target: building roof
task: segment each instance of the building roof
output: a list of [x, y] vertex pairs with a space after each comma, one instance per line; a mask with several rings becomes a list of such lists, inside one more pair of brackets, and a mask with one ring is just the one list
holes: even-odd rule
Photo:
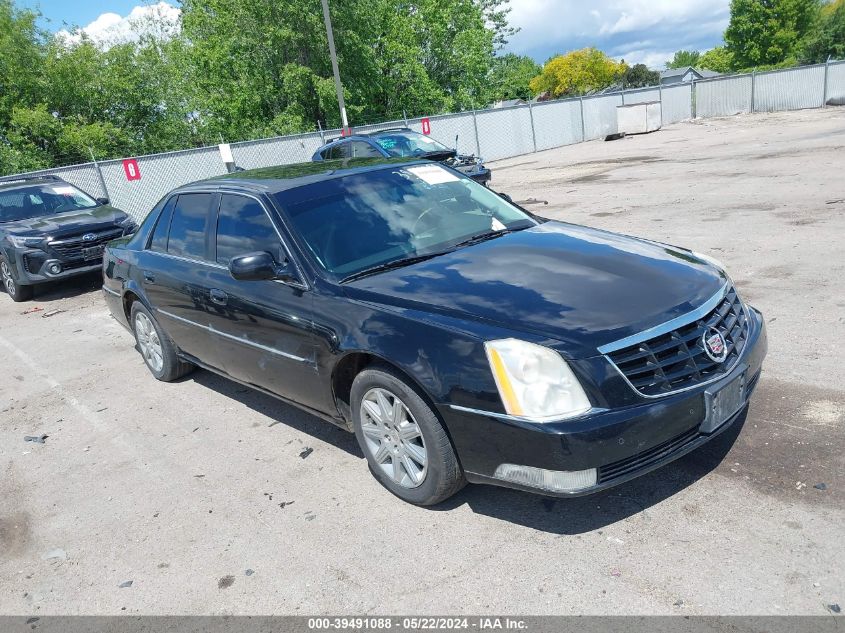
[[718, 76], [721, 74], [709, 70], [696, 68], [689, 66], [680, 68], [663, 70], [660, 74], [661, 79], [678, 77], [682, 77], [691, 71], [698, 75], [701, 78], [708, 78]]

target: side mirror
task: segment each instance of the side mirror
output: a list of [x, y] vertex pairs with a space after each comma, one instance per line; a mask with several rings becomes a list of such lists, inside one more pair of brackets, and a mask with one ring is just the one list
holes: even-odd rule
[[297, 282], [298, 278], [289, 263], [277, 264], [271, 254], [267, 252], [255, 252], [232, 258], [229, 264], [229, 270], [232, 277], [237, 280], [244, 281], [277, 280], [288, 282]]
[[110, 201], [108, 197], [99, 197], [95, 200], [101, 205], [107, 205], [111, 202]]
[[503, 199], [512, 204], [515, 204], [513, 200], [510, 195], [501, 192], [497, 194]]

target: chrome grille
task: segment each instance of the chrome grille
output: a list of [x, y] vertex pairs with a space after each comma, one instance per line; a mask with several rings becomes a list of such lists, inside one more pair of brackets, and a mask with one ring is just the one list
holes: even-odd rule
[[[648, 396], [659, 396], [689, 388], [715, 379], [727, 373], [733, 367], [743, 350], [747, 339], [748, 323], [744, 308], [734, 288], [729, 286], [722, 300], [711, 310], [701, 317], [671, 331], [608, 353], [607, 356], [616, 367], [639, 393]], [[704, 336], [712, 328], [717, 329], [724, 337], [728, 355], [723, 362], [715, 362], [705, 353]]]
[[124, 230], [120, 228], [116, 228], [95, 233], [95, 239], [86, 242], [82, 238], [82, 234], [64, 238], [49, 243], [49, 247], [64, 260], [72, 260], [83, 259], [83, 249], [99, 246], [103, 246], [110, 241], [122, 236]]

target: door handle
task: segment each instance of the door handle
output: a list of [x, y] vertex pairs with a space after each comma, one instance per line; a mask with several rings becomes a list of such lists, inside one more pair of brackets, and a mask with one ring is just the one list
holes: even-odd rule
[[209, 293], [212, 302], [219, 305], [226, 305], [228, 300], [228, 295], [224, 292], [218, 289], [211, 289]]
[[143, 276], [145, 283], [152, 284], [156, 283], [155, 282], [155, 277], [153, 273], [149, 271], [143, 271]]

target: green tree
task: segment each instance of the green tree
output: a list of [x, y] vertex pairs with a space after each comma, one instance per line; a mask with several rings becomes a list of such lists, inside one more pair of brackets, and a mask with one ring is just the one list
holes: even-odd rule
[[649, 69], [643, 64], [637, 64], [631, 67], [627, 67], [623, 75], [622, 81], [625, 88], [639, 88], [643, 87], [656, 86], [660, 84], [660, 73]]
[[495, 58], [489, 77], [490, 100], [495, 101], [513, 99], [531, 99], [530, 81], [542, 73], [542, 67], [529, 57], [510, 53]]
[[0, 131], [8, 124], [15, 106], [34, 106], [43, 87], [37, 70], [42, 64], [44, 35], [36, 26], [38, 14], [30, 10], [17, 10], [10, 0], [0, 0]]
[[677, 69], [691, 67], [696, 67], [701, 56], [700, 52], [692, 50], [679, 50], [674, 55], [673, 59], [666, 63], [666, 69]]
[[552, 58], [545, 65], [541, 74], [530, 81], [530, 88], [535, 95], [546, 92], [555, 97], [580, 95], [602, 90], [621, 78], [627, 67], [623, 62], [616, 62], [604, 53], [594, 48], [585, 48]]
[[818, 25], [808, 36], [805, 42], [801, 56], [801, 61], [805, 63], [819, 63], [824, 62], [830, 57], [837, 59], [845, 59], [845, 0], [838, 0], [823, 7], [821, 13]]
[[814, 25], [819, 13], [820, 0], [732, 0], [730, 22], [725, 34], [726, 47], [732, 56], [734, 69], [743, 69], [761, 66], [795, 63], [800, 53], [802, 41]]
[[733, 56], [723, 45], [712, 49], [703, 53], [699, 59], [698, 68], [710, 70], [719, 73], [729, 73], [733, 67]]

